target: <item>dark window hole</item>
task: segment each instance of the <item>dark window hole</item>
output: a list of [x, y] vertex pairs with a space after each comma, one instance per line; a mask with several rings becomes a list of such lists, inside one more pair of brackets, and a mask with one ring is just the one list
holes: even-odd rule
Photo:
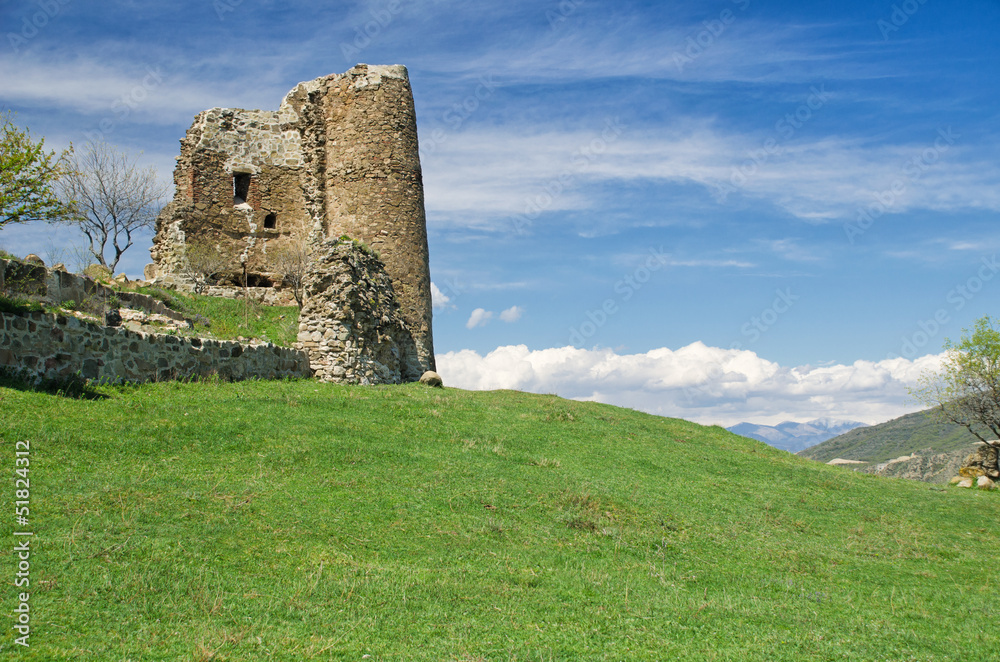
[[249, 173], [234, 173], [233, 178], [234, 200], [234, 205], [238, 205], [246, 203], [249, 192], [251, 176]]

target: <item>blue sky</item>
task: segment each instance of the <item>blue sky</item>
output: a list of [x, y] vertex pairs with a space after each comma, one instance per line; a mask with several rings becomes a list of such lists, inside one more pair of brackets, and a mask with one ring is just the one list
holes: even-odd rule
[[[707, 423], [776, 422], [828, 417], [877, 422], [919, 408], [906, 396], [906, 386], [937, 362], [942, 342], [998, 308], [1000, 235], [998, 144], [1000, 1], [678, 2], [404, 0], [318, 3], [225, 0], [192, 2], [37, 0], [0, 3], [0, 103], [54, 149], [99, 136], [142, 155], [168, 181], [180, 139], [196, 113], [211, 106], [276, 109], [283, 95], [300, 81], [345, 71], [358, 62], [408, 65], [415, 96], [426, 193], [432, 278], [440, 296], [435, 313], [435, 346], [446, 383], [473, 388], [518, 388], [604, 401]], [[0, 246], [16, 253], [56, 254], [74, 240], [63, 228], [25, 225], [0, 230]], [[149, 236], [124, 257], [125, 272], [137, 276], [148, 259]]]

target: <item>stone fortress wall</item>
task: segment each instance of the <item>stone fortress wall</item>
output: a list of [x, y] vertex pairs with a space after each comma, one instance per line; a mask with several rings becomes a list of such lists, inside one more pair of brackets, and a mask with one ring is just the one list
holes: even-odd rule
[[217, 376], [228, 381], [255, 379], [304, 378], [312, 375], [307, 355], [300, 351], [268, 344], [251, 344], [141, 332], [119, 327], [106, 327], [72, 317], [41, 312], [0, 313], [0, 366], [35, 377], [58, 380], [79, 377], [107, 383], [159, 381], [177, 379], [190, 379]]
[[[185, 268], [189, 248], [200, 243], [231, 254], [245, 270], [248, 284], [265, 287], [279, 280], [273, 257], [286, 247], [305, 241], [312, 255], [312, 266], [329, 263], [330, 241], [345, 235], [364, 243], [378, 255], [389, 277], [400, 323], [383, 325], [381, 334], [391, 333], [396, 348], [414, 347], [399, 354], [404, 365], [386, 369], [407, 382], [419, 377], [421, 371], [434, 369], [430, 280], [423, 192], [414, 104], [405, 66], [372, 66], [361, 64], [347, 71], [300, 84], [287, 94], [277, 112], [216, 108], [200, 113], [182, 141], [174, 177], [177, 194], [158, 219], [152, 254], [155, 263], [146, 275], [156, 282], [178, 285], [191, 284]], [[318, 330], [326, 335], [321, 308], [313, 305], [300, 326], [300, 338], [309, 343]], [[351, 315], [331, 316], [329, 328], [337, 327], [336, 336], [345, 335], [344, 323]], [[333, 366], [316, 359], [313, 366], [332, 376]], [[358, 329], [354, 335], [366, 335], [369, 329]]]
[[[31, 377], [57, 380], [78, 377], [110, 383], [202, 378], [216, 376], [226, 380], [299, 378], [312, 376], [308, 353], [267, 343], [228, 341], [188, 337], [106, 326], [67, 315], [42, 312], [0, 313], [0, 366]], [[92, 302], [102, 308], [115, 298], [124, 305], [178, 320], [185, 318], [153, 298], [139, 293], [114, 291], [86, 277], [17, 261], [0, 259], [0, 291], [13, 291], [47, 304]]]

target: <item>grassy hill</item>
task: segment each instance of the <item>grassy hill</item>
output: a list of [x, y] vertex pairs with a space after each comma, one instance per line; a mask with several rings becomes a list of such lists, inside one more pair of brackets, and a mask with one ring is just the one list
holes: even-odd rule
[[[30, 513], [31, 546], [31, 648], [16, 650], [21, 660], [632, 660], [986, 660], [995, 653], [996, 575], [992, 563], [999, 541], [1000, 495], [877, 478], [805, 460], [728, 432], [609, 406], [520, 393], [323, 385], [311, 381], [181, 384], [91, 389], [79, 397], [31, 391], [10, 380], [0, 383], [0, 463], [6, 475], [0, 533], [8, 550], [13, 547], [15, 441], [30, 441]], [[15, 554], [0, 556], [7, 614], [15, 606]], [[15, 657], [10, 619], [0, 642], [0, 657]]]
[[942, 422], [931, 415], [928, 410], [911, 414], [877, 425], [853, 430], [800, 452], [800, 456], [823, 462], [838, 458], [878, 463], [915, 452], [928, 450], [933, 453], [949, 453], [955, 451], [966, 451], [972, 447], [976, 440], [966, 429], [960, 426]]

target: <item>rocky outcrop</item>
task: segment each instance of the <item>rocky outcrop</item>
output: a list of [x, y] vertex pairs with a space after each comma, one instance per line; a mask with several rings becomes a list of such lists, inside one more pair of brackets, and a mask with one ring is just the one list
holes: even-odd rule
[[951, 481], [961, 487], [972, 487], [974, 484], [981, 489], [994, 489], [995, 483], [1000, 477], [1000, 440], [988, 442], [978, 442], [973, 452], [966, 457], [957, 475]]
[[363, 384], [388, 384], [417, 381], [423, 371], [411, 331], [402, 318], [393, 283], [380, 259], [367, 247], [347, 239], [323, 242], [315, 251], [310, 269], [305, 278], [305, 303], [300, 315], [299, 344], [308, 354], [315, 377], [322, 381]]
[[941, 453], [936, 453], [930, 449], [924, 450], [898, 457], [888, 461], [877, 463], [850, 459], [836, 458], [827, 462], [827, 464], [839, 466], [863, 473], [867, 473], [884, 477], [900, 478], [938, 484], [944, 484], [959, 471], [968, 455], [967, 449]]
[[907, 479], [939, 484], [948, 482], [949, 478], [958, 470], [967, 454], [966, 449], [947, 453], [933, 453], [930, 449], [903, 456], [881, 463], [862, 468], [861, 471], [881, 476]]

